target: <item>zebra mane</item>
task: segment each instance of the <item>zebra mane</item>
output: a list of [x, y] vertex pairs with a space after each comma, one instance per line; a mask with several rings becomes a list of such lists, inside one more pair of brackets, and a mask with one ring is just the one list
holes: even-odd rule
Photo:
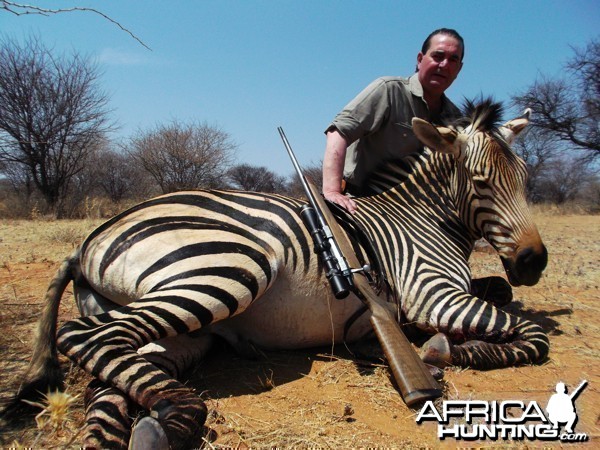
[[501, 102], [497, 102], [491, 97], [484, 98], [480, 97], [475, 100], [465, 99], [462, 106], [463, 117], [455, 121], [453, 125], [458, 129], [464, 129], [470, 126], [474, 129], [489, 134], [504, 152], [509, 159], [514, 155], [508, 143], [507, 143], [499, 129], [502, 123], [502, 116], [504, 112], [504, 108]]
[[465, 99], [462, 106], [462, 118], [458, 119], [454, 125], [461, 128], [467, 128], [470, 124], [473, 128], [483, 132], [491, 132], [496, 135], [502, 119], [502, 115], [504, 111], [503, 105], [499, 102], [495, 102], [491, 97], [481, 98], [474, 100]]

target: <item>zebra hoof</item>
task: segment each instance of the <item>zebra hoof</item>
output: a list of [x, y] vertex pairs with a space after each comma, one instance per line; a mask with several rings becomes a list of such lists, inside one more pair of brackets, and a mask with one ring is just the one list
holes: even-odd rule
[[444, 368], [450, 365], [452, 360], [451, 351], [451, 345], [449, 340], [445, 334], [441, 333], [437, 333], [422, 346], [421, 353], [421, 358], [426, 364], [440, 368]]
[[156, 419], [147, 416], [141, 419], [133, 428], [128, 449], [131, 450], [146, 450], [150, 449], [155, 450], [169, 450], [169, 445], [167, 437], [161, 425]]
[[433, 378], [437, 381], [439, 381], [443, 380], [444, 376], [444, 371], [438, 367], [426, 363], [425, 365], [428, 370]]

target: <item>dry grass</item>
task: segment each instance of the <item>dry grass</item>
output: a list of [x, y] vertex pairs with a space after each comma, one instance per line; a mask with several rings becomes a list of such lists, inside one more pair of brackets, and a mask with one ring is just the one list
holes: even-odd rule
[[[217, 348], [189, 379], [188, 383], [205, 398], [210, 411], [204, 448], [346, 448], [375, 447], [398, 448], [456, 448], [456, 442], [439, 442], [432, 427], [415, 425], [416, 411], [407, 408], [397, 393], [383, 365], [358, 365], [343, 348], [314, 350], [291, 352], [267, 352], [255, 362], [241, 359], [225, 348]], [[545, 364], [485, 372], [466, 369], [447, 369], [445, 375], [445, 399], [536, 400], [544, 405], [558, 380], [573, 386], [585, 377], [590, 383], [576, 403], [580, 419], [577, 429], [596, 437], [585, 448], [594, 448], [594, 440], [600, 438], [597, 424], [600, 378], [599, 344], [600, 217], [566, 214], [536, 210], [535, 217], [550, 254], [549, 265], [540, 283], [534, 288], [515, 288], [515, 300], [507, 309], [540, 323], [551, 337], [551, 357]], [[26, 367], [32, 343], [32, 331], [47, 284], [60, 262], [99, 221], [0, 221], [0, 320], [4, 327], [0, 339], [0, 400], [5, 400], [18, 387], [19, 375]], [[82, 393], [89, 377], [62, 358], [70, 394], [77, 397], [69, 410], [70, 421], [62, 428], [39, 431], [34, 424], [5, 436], [4, 446], [14, 442], [38, 448], [78, 448], [77, 441], [83, 421]], [[502, 275], [502, 266], [493, 253], [476, 252], [470, 260], [474, 276]], [[76, 316], [76, 309], [68, 292], [61, 306], [61, 321]], [[525, 448], [523, 443], [487, 443], [466, 444], [480, 448]], [[526, 448], [556, 447], [549, 442]]]

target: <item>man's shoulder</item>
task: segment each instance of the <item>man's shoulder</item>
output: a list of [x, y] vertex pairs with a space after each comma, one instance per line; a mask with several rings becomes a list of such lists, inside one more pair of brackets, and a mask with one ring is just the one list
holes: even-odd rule
[[384, 90], [389, 93], [396, 92], [396, 95], [405, 95], [410, 92], [411, 92], [410, 79], [405, 77], [397, 76], [383, 76], [376, 79], [370, 84], [370, 88], [376, 90]]
[[360, 103], [365, 101], [370, 102], [380, 102], [382, 98], [388, 97], [391, 95], [399, 95], [394, 93], [402, 92], [404, 94], [409, 91], [408, 83], [408, 79], [397, 76], [382, 76], [374, 80], [359, 93], [346, 107], [350, 107], [356, 103]]
[[409, 78], [397, 76], [383, 76], [376, 79], [375, 82], [383, 84], [385, 84], [407, 86], [409, 85]]

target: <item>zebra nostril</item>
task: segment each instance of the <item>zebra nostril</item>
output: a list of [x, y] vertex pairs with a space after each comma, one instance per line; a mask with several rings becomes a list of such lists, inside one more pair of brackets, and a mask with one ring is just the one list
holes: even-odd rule
[[539, 280], [543, 271], [547, 264], [547, 252], [546, 248], [542, 246], [541, 250], [537, 250], [533, 247], [528, 247], [521, 250], [518, 255], [514, 265], [510, 265], [511, 273], [513, 280], [518, 280], [519, 284], [523, 284], [529, 286], [536, 284]]
[[545, 246], [542, 246], [541, 251], [537, 251], [530, 247], [523, 250], [519, 253], [518, 261], [519, 265], [529, 270], [534, 270], [540, 272], [544, 270], [547, 264], [548, 255]]
[[520, 252], [518, 257], [519, 261], [523, 264], [529, 265], [535, 257], [534, 250], [530, 247], [528, 247]]

